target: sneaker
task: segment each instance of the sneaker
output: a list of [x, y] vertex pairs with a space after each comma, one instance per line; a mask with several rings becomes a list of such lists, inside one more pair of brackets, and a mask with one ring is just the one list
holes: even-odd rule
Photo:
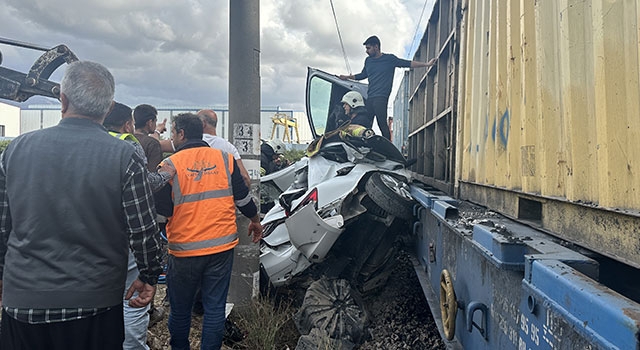
[[152, 327], [153, 326], [163, 319], [165, 315], [165, 311], [163, 307], [155, 307], [149, 311], [149, 323], [148, 327]]

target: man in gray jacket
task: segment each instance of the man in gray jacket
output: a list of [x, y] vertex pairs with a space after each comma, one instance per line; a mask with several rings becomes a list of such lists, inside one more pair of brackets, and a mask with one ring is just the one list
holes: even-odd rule
[[109, 135], [101, 124], [113, 103], [114, 79], [105, 67], [93, 62], [74, 62], [68, 66], [61, 84], [61, 103], [62, 119], [57, 126], [25, 134], [12, 141], [2, 156], [0, 163], [0, 267], [2, 274], [2, 314], [0, 344], [3, 349], [122, 349], [123, 329], [122, 292], [126, 278], [128, 249], [132, 248], [140, 273], [138, 279], [129, 287], [128, 297], [138, 290], [138, 296], [129, 300], [131, 306], [144, 307], [152, 300], [161, 268], [158, 258], [159, 246], [152, 193], [147, 178], [147, 169], [131, 145]]

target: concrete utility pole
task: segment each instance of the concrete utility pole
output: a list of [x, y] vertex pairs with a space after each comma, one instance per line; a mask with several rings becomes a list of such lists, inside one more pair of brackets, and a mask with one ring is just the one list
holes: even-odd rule
[[[229, 31], [229, 121], [231, 142], [236, 146], [252, 181], [252, 192], [257, 194], [257, 186], [259, 181], [260, 139], [260, 109], [261, 101], [260, 78], [260, 29], [259, 0], [229, 0], [230, 12]], [[236, 253], [228, 301], [233, 303], [244, 304], [248, 302], [253, 293], [257, 293], [258, 285], [259, 247], [251, 242], [246, 233], [246, 228], [249, 220], [238, 214], [238, 221], [239, 244], [235, 249]]]

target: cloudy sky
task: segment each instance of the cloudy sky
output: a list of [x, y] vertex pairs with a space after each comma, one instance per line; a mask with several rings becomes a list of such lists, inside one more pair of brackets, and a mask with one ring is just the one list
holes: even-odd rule
[[[3, 0], [0, 15], [0, 37], [51, 47], [65, 43], [80, 59], [100, 62], [111, 70], [116, 80], [116, 100], [134, 106], [143, 102], [161, 106], [226, 106], [228, 102], [229, 0], [82, 0], [45, 1], [41, 0]], [[338, 75], [347, 73], [329, 0], [260, 0], [262, 106], [303, 110], [306, 69], [309, 65]], [[393, 53], [402, 58], [412, 57], [417, 45], [412, 40], [421, 38], [435, 0], [426, 0], [426, 8], [422, 17], [425, 0], [332, 0], [351, 68], [354, 74], [362, 69], [365, 57], [363, 42], [369, 35], [379, 35], [383, 52]], [[42, 52], [0, 45], [4, 67], [25, 72]], [[63, 65], [50, 79], [60, 81]]]

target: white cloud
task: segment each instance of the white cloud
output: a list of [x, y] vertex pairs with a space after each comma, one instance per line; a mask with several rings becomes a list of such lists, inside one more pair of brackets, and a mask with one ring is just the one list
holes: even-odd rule
[[[111, 69], [116, 79], [116, 99], [128, 104], [150, 103], [158, 105], [226, 105], [228, 100], [229, 0], [195, 0], [183, 1], [161, 0], [132, 1], [118, 0], [62, 0], [54, 2], [33, 0], [5, 0], [0, 15], [0, 32], [4, 37], [48, 47], [64, 43], [82, 59], [100, 62]], [[260, 0], [262, 105], [303, 110], [306, 68], [310, 66], [337, 74], [347, 73], [329, 0]], [[362, 42], [370, 35], [379, 35], [383, 51], [407, 58], [424, 0], [333, 0], [345, 48], [353, 74], [361, 71], [365, 56]], [[40, 53], [0, 45], [4, 58], [3, 66], [22, 71], [27, 70]], [[428, 12], [422, 20], [422, 29], [428, 18]], [[57, 72], [51, 79], [59, 79], [61, 72]], [[434, 0], [429, 0], [430, 9]]]

